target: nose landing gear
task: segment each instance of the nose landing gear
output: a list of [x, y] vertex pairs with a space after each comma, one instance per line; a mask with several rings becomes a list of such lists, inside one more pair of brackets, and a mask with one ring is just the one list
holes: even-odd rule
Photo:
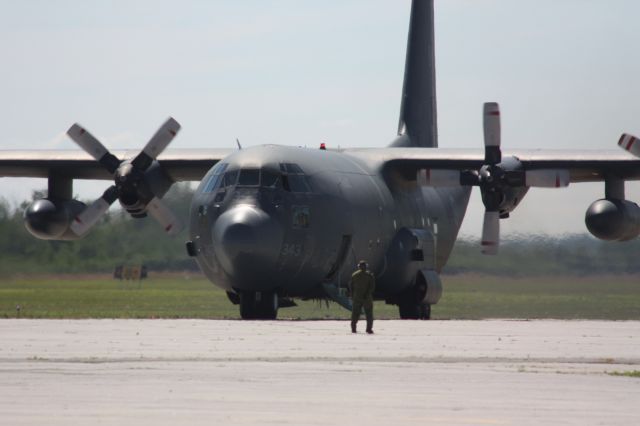
[[240, 295], [240, 314], [242, 319], [273, 320], [277, 318], [278, 306], [278, 294], [275, 292], [242, 292]]

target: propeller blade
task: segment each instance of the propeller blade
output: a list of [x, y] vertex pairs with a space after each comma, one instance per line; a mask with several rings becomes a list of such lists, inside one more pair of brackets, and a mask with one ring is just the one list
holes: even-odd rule
[[635, 156], [640, 158], [640, 140], [632, 135], [626, 134], [622, 134], [619, 140], [618, 145], [623, 149], [629, 152]]
[[483, 224], [481, 245], [483, 254], [492, 255], [496, 255], [498, 251], [500, 236], [499, 211], [485, 211]]
[[72, 140], [108, 170], [112, 174], [115, 172], [120, 164], [120, 160], [109, 152], [96, 138], [80, 125], [76, 123], [68, 129], [67, 134]]
[[104, 192], [102, 196], [77, 215], [70, 226], [71, 229], [76, 235], [81, 236], [87, 233], [107, 211], [111, 205], [118, 197], [118, 192], [116, 186], [111, 186]]
[[570, 174], [568, 170], [560, 170], [544, 169], [542, 170], [531, 170], [525, 172], [525, 186], [530, 187], [554, 188], [567, 187], [570, 183]]
[[132, 165], [139, 170], [145, 171], [157, 157], [159, 155], [163, 152], [179, 131], [181, 127], [177, 121], [171, 117], [164, 123], [149, 141], [138, 156], [132, 161]]
[[156, 197], [155, 197], [147, 204], [146, 211], [157, 221], [158, 221], [165, 231], [170, 235], [174, 235], [180, 232], [182, 228], [182, 225], [180, 221], [166, 204]]
[[457, 170], [431, 169], [425, 169], [423, 170], [419, 170], [417, 177], [418, 184], [422, 186], [443, 187], [454, 187], [461, 186], [461, 172]]
[[483, 112], [484, 144], [485, 146], [485, 164], [492, 165], [499, 164], [501, 161], [501, 153], [500, 146], [501, 142], [500, 119], [499, 104], [494, 102], [484, 103]]

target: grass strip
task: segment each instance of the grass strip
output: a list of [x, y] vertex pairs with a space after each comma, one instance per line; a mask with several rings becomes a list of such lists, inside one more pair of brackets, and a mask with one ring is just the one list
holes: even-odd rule
[[[19, 316], [23, 318], [174, 318], [239, 319], [238, 307], [230, 303], [224, 292], [200, 276], [186, 275], [152, 277], [141, 282], [116, 281], [106, 277], [72, 276], [7, 278], [0, 280], [0, 317], [11, 318]], [[432, 314], [435, 319], [536, 318], [573, 319], [640, 320], [640, 277], [632, 275], [625, 276], [514, 278], [468, 275], [443, 276], [444, 294], [440, 302], [432, 308]], [[350, 313], [334, 303], [296, 300], [298, 307], [280, 309], [279, 318], [308, 320], [313, 319], [349, 319]], [[397, 307], [376, 301], [374, 310], [377, 319], [398, 319]]]

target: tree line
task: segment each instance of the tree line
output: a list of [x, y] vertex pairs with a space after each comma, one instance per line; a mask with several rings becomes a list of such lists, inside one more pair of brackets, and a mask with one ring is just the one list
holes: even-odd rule
[[[186, 227], [181, 233], [173, 237], [167, 236], [152, 218], [136, 220], [120, 209], [112, 208], [90, 232], [89, 236], [77, 241], [45, 241], [34, 238], [24, 227], [23, 213], [32, 201], [25, 201], [13, 209], [6, 200], [0, 199], [0, 275], [60, 273], [111, 273], [118, 264], [144, 264], [152, 271], [198, 271], [195, 261], [187, 256], [184, 243], [188, 238]], [[640, 273], [640, 239], [622, 243], [600, 241], [586, 234], [555, 237], [526, 235], [503, 242], [498, 256], [485, 256], [481, 254], [477, 241], [459, 240], [445, 270], [446, 273], [477, 273], [514, 276], [549, 275], [633, 274]], [[187, 184], [175, 184], [163, 199], [187, 225], [193, 189]], [[42, 192], [36, 192], [34, 198], [42, 197]]]
[[611, 274], [640, 274], [640, 263], [637, 259], [640, 255], [640, 239], [624, 242], [612, 242], [602, 241], [586, 234], [569, 234], [556, 237], [550, 236], [524, 235], [502, 242], [497, 256], [487, 256], [480, 254], [479, 241], [458, 240], [446, 269], [450, 273], [481, 273], [512, 276], [573, 275], [581, 276]]
[[[195, 261], [187, 256], [184, 242], [188, 239], [186, 227], [176, 236], [167, 236], [153, 218], [133, 219], [124, 210], [112, 208], [85, 238], [75, 241], [58, 241], [40, 240], [32, 236], [25, 228], [23, 219], [24, 211], [32, 201], [26, 201], [12, 209], [6, 200], [0, 200], [0, 274], [5, 275], [37, 273], [112, 273], [116, 265], [127, 264], [145, 264], [152, 271], [198, 270]], [[190, 203], [193, 191], [188, 184], [176, 184], [163, 198], [176, 214], [187, 224]], [[41, 192], [35, 192], [33, 198], [41, 198]]]

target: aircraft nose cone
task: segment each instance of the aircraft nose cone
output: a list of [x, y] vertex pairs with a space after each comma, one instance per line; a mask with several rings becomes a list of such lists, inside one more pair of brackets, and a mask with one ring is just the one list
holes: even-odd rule
[[256, 290], [256, 286], [271, 286], [277, 283], [270, 282], [275, 278], [276, 265], [283, 239], [283, 233], [281, 227], [277, 221], [259, 208], [251, 205], [239, 205], [225, 212], [217, 220], [213, 229], [214, 250], [217, 258], [225, 272], [232, 277], [234, 284], [240, 287], [250, 286]]

